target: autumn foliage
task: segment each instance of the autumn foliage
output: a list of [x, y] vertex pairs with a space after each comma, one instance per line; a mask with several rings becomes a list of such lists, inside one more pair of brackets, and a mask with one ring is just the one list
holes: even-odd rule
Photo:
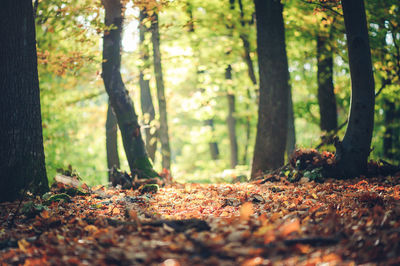
[[400, 263], [400, 194], [399, 175], [378, 179], [328, 180], [323, 183], [305, 182], [290, 183], [284, 178], [277, 177], [275, 182], [263, 182], [203, 185], [197, 184], [177, 184], [165, 186], [158, 191], [124, 190], [99, 186], [90, 188], [85, 185], [78, 189], [59, 183], [53, 186], [52, 191], [42, 199], [34, 198], [23, 201], [20, 207], [17, 202], [1, 205], [0, 264], [51, 265], [76, 265], [80, 264], [101, 265], [247, 265], [313, 265], [324, 262], [334, 265], [351, 265], [370, 262], [391, 265]]

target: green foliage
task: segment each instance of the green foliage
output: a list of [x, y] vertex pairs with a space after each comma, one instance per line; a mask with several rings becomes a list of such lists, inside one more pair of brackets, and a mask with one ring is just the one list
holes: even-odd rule
[[[241, 37], [245, 35], [250, 44], [250, 53], [257, 77], [258, 73], [253, 0], [243, 0], [243, 18], [237, 0], [232, 7], [229, 0], [217, 1], [186, 0], [180, 1], [144, 1], [150, 6], [149, 10], [159, 10], [162, 59], [166, 91], [172, 158], [172, 175], [179, 181], [213, 182], [226, 181], [232, 182], [237, 176], [246, 175], [251, 164], [257, 119], [257, 85], [253, 85], [249, 78], [247, 66], [243, 58], [244, 51]], [[57, 169], [73, 165], [87, 185], [106, 184], [108, 180], [105, 147], [105, 121], [108, 101], [100, 74], [102, 56], [103, 12], [100, 1], [89, 0], [54, 1], [40, 1], [36, 19], [39, 69], [46, 163], [49, 179], [54, 178]], [[320, 137], [317, 89], [316, 35], [318, 31], [328, 28], [333, 30], [334, 64], [334, 83], [338, 110], [339, 126], [347, 119], [351, 86], [342, 16], [328, 10], [315, 9], [316, 5], [306, 1], [284, 0], [284, 13], [287, 49], [294, 106], [297, 147], [316, 147], [320, 142]], [[399, 99], [399, 77], [398, 46], [400, 42], [400, 21], [398, 0], [366, 1], [377, 90], [383, 85], [383, 81], [390, 80], [377, 98], [375, 126], [372, 157], [383, 157], [383, 139], [389, 126], [399, 131], [400, 125], [398, 121], [387, 126], [385, 122], [385, 99], [397, 103]], [[140, 110], [140, 94], [138, 72], [139, 66], [150, 63], [141, 61], [138, 49], [138, 9], [129, 1], [126, 12], [121, 74], [135, 104], [136, 112]], [[236, 97], [237, 136], [239, 145], [239, 160], [244, 157], [247, 118], [250, 118], [250, 138], [246, 161], [236, 168], [229, 170], [229, 140], [226, 122], [227, 112], [226, 93], [233, 93]], [[220, 154], [218, 160], [212, 161], [208, 143], [212, 141], [218, 143]], [[144, 73], [149, 80], [154, 100], [156, 95], [153, 70], [150, 66]], [[120, 137], [119, 146], [122, 169], [128, 170]], [[225, 80], [225, 68], [229, 63], [232, 67], [232, 81]], [[320, 172], [316, 170], [303, 175], [319, 181]], [[160, 153], [156, 151], [155, 168], [161, 172]], [[208, 119], [214, 119], [214, 130], [203, 122]], [[394, 154], [400, 154], [398, 142], [392, 146]], [[341, 138], [345, 131], [345, 127], [337, 133]], [[150, 36], [146, 36], [145, 43], [150, 44]], [[335, 7], [335, 11], [341, 12], [340, 8]], [[139, 112], [139, 119], [145, 119]], [[332, 146], [323, 148], [333, 150]]]

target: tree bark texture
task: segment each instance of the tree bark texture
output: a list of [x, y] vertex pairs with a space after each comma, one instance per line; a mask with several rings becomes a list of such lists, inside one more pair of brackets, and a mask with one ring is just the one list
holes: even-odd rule
[[317, 36], [317, 63], [318, 99], [320, 114], [320, 127], [322, 131], [327, 131], [327, 132], [335, 130], [337, 127], [337, 112], [336, 101], [334, 92], [333, 77], [333, 50], [332, 52], [330, 33], [320, 31]]
[[253, 162], [251, 175], [253, 179], [263, 171], [277, 168], [283, 165], [286, 144], [288, 123], [288, 112], [289, 82], [288, 64], [286, 52], [284, 26], [282, 13], [283, 9], [282, 5], [280, 1], [272, 0], [255, 0], [256, 16], [257, 20], [257, 43], [258, 59], [260, 78], [260, 94], [257, 131], [256, 142], [254, 150]]
[[105, 31], [103, 43], [103, 61], [102, 65], [103, 71], [102, 75], [106, 91], [109, 96], [110, 101], [116, 116], [122, 137], [123, 143], [129, 166], [132, 173], [144, 178], [151, 178], [159, 175], [154, 170], [146, 151], [144, 142], [142, 138], [137, 115], [134, 109], [134, 105], [124, 84], [120, 73], [121, 57], [120, 51], [121, 49], [121, 37], [123, 21], [123, 7], [120, 0], [102, 0], [105, 10], [105, 25], [109, 26], [113, 25], [113, 30]]
[[370, 152], [370, 148], [374, 123], [374, 105], [375, 101], [374, 82], [372, 67], [367, 25], [364, 3], [363, 0], [342, 0], [344, 20], [346, 31], [352, 90], [349, 120], [345, 135], [342, 142], [337, 144], [337, 149], [336, 158], [341, 178], [354, 177], [366, 173], [367, 169], [367, 162]]
[[42, 129], [39, 83], [38, 79], [35, 29], [32, 0], [6, 0], [1, 3], [0, 14], [0, 89], [2, 94], [0, 98], [0, 202], [12, 201], [20, 196], [20, 192], [24, 190], [39, 194], [48, 191], [48, 182], [46, 174]]
[[144, 21], [147, 16], [146, 12], [141, 9], [139, 17], [139, 31], [140, 51], [142, 63], [141, 63], [139, 71], [139, 78], [140, 92], [141, 106], [143, 117], [144, 123], [146, 126], [145, 130], [146, 142], [146, 148], [150, 158], [154, 163], [157, 146], [157, 128], [154, 124], [155, 116], [155, 111], [152, 97], [150, 87], [150, 81], [146, 79], [144, 73], [150, 71], [149, 53], [149, 48], [146, 42], [145, 37], [149, 30], [145, 27]]
[[161, 57], [160, 46], [160, 40], [159, 27], [158, 14], [155, 13], [152, 18], [152, 37], [154, 68], [157, 90], [157, 94], [159, 111], [160, 119], [159, 138], [161, 143], [162, 165], [164, 169], [170, 170], [171, 160], [171, 152], [170, 148], [168, 127], [167, 116], [167, 107], [165, 93], [164, 83], [162, 69]]
[[120, 163], [118, 151], [118, 126], [117, 119], [114, 113], [110, 104], [108, 106], [106, 122], [106, 146], [107, 158], [107, 162], [109, 181], [113, 181], [111, 180], [110, 179], [110, 170], [113, 168], [120, 169]]
[[[231, 168], [235, 168], [238, 163], [238, 148], [236, 130], [235, 106], [235, 96], [233, 93], [229, 92], [227, 93], [228, 109], [228, 114], [227, 119], [228, 131], [230, 143], [230, 164]], [[225, 77], [227, 81], [232, 80], [232, 69], [231, 65], [228, 65], [227, 69], [226, 67]]]

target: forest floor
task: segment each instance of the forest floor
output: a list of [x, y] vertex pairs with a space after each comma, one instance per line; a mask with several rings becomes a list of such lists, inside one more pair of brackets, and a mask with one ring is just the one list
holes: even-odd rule
[[392, 177], [348, 180], [328, 180], [323, 183], [305, 182], [289, 183], [284, 177], [261, 182], [228, 184], [173, 184], [161, 188], [155, 193], [138, 190], [124, 190], [99, 186], [91, 188], [85, 187], [87, 194], [70, 197], [60, 193], [66, 186], [60, 183], [53, 187], [50, 203], [38, 198], [27, 201], [10, 203], [0, 205], [0, 265], [16, 264], [35, 265], [236, 265], [350, 265], [366, 263], [388, 265], [400, 265], [400, 193], [399, 176]]

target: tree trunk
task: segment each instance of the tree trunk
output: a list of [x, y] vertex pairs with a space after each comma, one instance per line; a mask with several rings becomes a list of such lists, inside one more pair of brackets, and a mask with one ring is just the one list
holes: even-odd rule
[[330, 41], [331, 39], [328, 33], [323, 32], [319, 32], [317, 38], [317, 65], [318, 69], [317, 73], [318, 87], [318, 99], [320, 114], [320, 127], [322, 131], [327, 131], [327, 132], [335, 130], [337, 127], [337, 112], [336, 101], [334, 92], [333, 77], [333, 53]]
[[107, 162], [109, 181], [112, 182], [112, 180], [110, 180], [110, 170], [113, 168], [120, 169], [120, 164], [118, 150], [118, 143], [117, 138], [118, 128], [117, 119], [114, 113], [110, 104], [109, 102], [107, 113], [106, 126], [106, 144], [107, 158]]
[[[236, 133], [236, 120], [234, 116], [235, 114], [235, 96], [233, 93], [229, 92], [227, 93], [228, 107], [228, 114], [227, 119], [228, 131], [230, 142], [230, 162], [231, 168], [235, 168], [238, 163], [238, 149]], [[232, 80], [232, 69], [231, 65], [228, 65], [227, 69], [226, 67], [225, 77], [227, 81]]]
[[153, 49], [154, 69], [156, 80], [157, 92], [158, 104], [159, 108], [160, 120], [159, 136], [161, 144], [162, 166], [165, 169], [170, 170], [171, 158], [171, 153], [170, 149], [168, 128], [167, 115], [167, 110], [163, 77], [161, 59], [160, 44], [159, 25], [158, 18], [158, 14], [154, 13], [152, 21], [152, 39]]
[[[247, 67], [249, 79], [250, 79], [253, 85], [257, 85], [257, 79], [255, 74], [253, 62], [250, 54], [251, 50], [250, 43], [248, 39], [248, 35], [242, 31], [240, 34], [240, 38], [242, 41], [244, 52], [243, 57]], [[243, 165], [247, 164], [247, 156], [251, 133], [251, 116], [247, 114], [245, 127], [246, 135], [243, 154]], [[240, 22], [242, 27], [245, 27], [246, 24], [244, 16], [244, 11], [243, 7], [242, 0], [238, 0], [238, 2], [240, 13]], [[251, 98], [251, 93], [249, 88], [247, 88], [247, 94], [249, 101]], [[250, 104], [251, 103], [247, 102], [245, 108], [247, 112], [249, 112]]]
[[[244, 59], [246, 63], [248, 71], [248, 75], [253, 85], [257, 85], [257, 82], [254, 70], [253, 62], [250, 55], [250, 44], [248, 40], [248, 38], [246, 34], [241, 34], [240, 36], [241, 38], [244, 50]], [[246, 122], [245, 127], [246, 135], [243, 154], [243, 165], [247, 164], [247, 157], [248, 149], [250, 138], [251, 131], [250, 127], [251, 125], [250, 120], [251, 122], [251, 116], [247, 114], [246, 118]], [[249, 101], [251, 98], [251, 93], [249, 88], [247, 88], [247, 94]], [[249, 102], [247, 102], [245, 107], [247, 112], [249, 112], [250, 106]], [[242, 13], [242, 6], [240, 3], [241, 11], [241, 15]], [[242, 20], [242, 26], [244, 22], [242, 17], [241, 22]], [[241, 3], [241, 1], [238, 2]]]
[[21, 190], [27, 190], [37, 195], [48, 191], [48, 182], [46, 174], [43, 144], [39, 83], [38, 79], [36, 45], [32, 0], [4, 0], [0, 12], [1, 21], [0, 26], [0, 76], [0, 89], [2, 93], [0, 101], [0, 202], [12, 201], [19, 197]]
[[[216, 160], [219, 159], [219, 152], [218, 145], [215, 141], [211, 141], [209, 142], [210, 152], [212, 160]], [[208, 119], [206, 120], [205, 121], [205, 125], [210, 127], [211, 128], [211, 132], [214, 133], [214, 120], [212, 119]]]
[[370, 148], [374, 123], [374, 104], [375, 100], [374, 89], [374, 79], [373, 75], [367, 25], [364, 4], [363, 0], [342, 0], [344, 20], [345, 23], [352, 89], [349, 122], [345, 135], [342, 142], [336, 145], [337, 152], [336, 157], [338, 169], [342, 177], [354, 177], [366, 173], [367, 169], [367, 162], [370, 152]]
[[107, 91], [112, 106], [117, 118], [118, 123], [121, 133], [125, 151], [130, 169], [132, 173], [144, 178], [149, 178], [158, 176], [149, 160], [141, 134], [137, 116], [134, 107], [133, 103], [123, 82], [120, 72], [121, 56], [120, 52], [121, 48], [121, 38], [123, 19], [122, 5], [120, 0], [102, 0], [105, 10], [105, 25], [109, 26], [114, 25], [113, 29], [104, 33], [103, 48], [103, 61], [102, 65], [103, 71], [102, 75], [106, 91]]
[[393, 159], [394, 156], [393, 149], [394, 129], [394, 124], [396, 116], [395, 115], [395, 103], [389, 100], [385, 99], [384, 102], [384, 107], [385, 115], [384, 113], [385, 131], [383, 141], [383, 156], [388, 159]]
[[147, 15], [145, 11], [141, 9], [139, 17], [139, 24], [140, 46], [140, 51], [142, 63], [141, 63], [139, 71], [139, 79], [141, 102], [141, 106], [143, 117], [144, 123], [146, 126], [145, 130], [146, 140], [146, 148], [150, 158], [154, 162], [157, 145], [157, 127], [152, 123], [155, 118], [155, 113], [153, 101], [151, 94], [150, 85], [150, 81], [145, 78], [144, 72], [148, 72], [150, 68], [149, 63], [149, 49], [148, 45], [145, 41], [145, 35], [149, 31], [144, 24], [144, 21]]
[[[189, 21], [187, 22], [188, 28], [188, 32], [190, 33], [194, 33], [195, 31], [195, 27], [193, 15], [193, 5], [192, 5], [189, 0], [186, 4], [186, 12], [189, 18]], [[214, 160], [218, 160], [219, 158], [219, 152], [218, 143], [212, 140], [207, 144], [209, 144], [211, 159]], [[189, 39], [191, 44], [192, 49], [194, 52], [194, 58], [200, 59], [201, 58], [200, 54], [200, 50], [196, 46], [196, 42], [194, 38]], [[206, 119], [204, 122], [205, 125], [210, 127], [210, 128], [213, 140], [215, 134], [214, 119], [212, 118], [210, 119]], [[204, 71], [200, 71], [198, 67], [199, 63], [197, 61], [196, 64], [196, 86], [198, 85], [199, 75], [203, 73], [204, 73]], [[200, 91], [203, 91], [205, 89], [199, 88]], [[191, 37], [194, 35], [190, 34]]]
[[288, 129], [287, 133], [286, 152], [286, 153], [288, 161], [290, 157], [295, 150], [296, 148], [296, 140], [295, 125], [295, 121], [293, 108], [292, 93], [292, 89], [293, 88], [289, 87], [288, 107]]
[[255, 0], [256, 16], [257, 20], [257, 43], [258, 59], [260, 78], [260, 94], [257, 133], [253, 159], [252, 173], [251, 175], [253, 179], [263, 171], [277, 168], [283, 165], [286, 144], [288, 123], [288, 112], [289, 82], [288, 64], [285, 43], [285, 36], [283, 18], [282, 12], [283, 8], [280, 1], [270, 0]]

